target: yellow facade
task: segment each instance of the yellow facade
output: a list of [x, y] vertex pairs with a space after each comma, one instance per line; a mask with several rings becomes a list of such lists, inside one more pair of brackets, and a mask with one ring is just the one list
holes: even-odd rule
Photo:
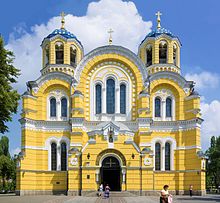
[[109, 184], [112, 189], [118, 191], [127, 191], [143, 195], [154, 194], [162, 189], [163, 185], [168, 184], [170, 190], [177, 194], [186, 194], [192, 184], [196, 194], [205, 194], [205, 177], [204, 158], [201, 154], [200, 129], [202, 121], [200, 113], [200, 97], [194, 90], [192, 81], [187, 81], [181, 76], [180, 61], [180, 50], [181, 44], [178, 38], [164, 28], [159, 28], [148, 34], [141, 44], [137, 55], [124, 47], [110, 45], [96, 48], [84, 56], [82, 43], [72, 34], [63, 28], [56, 30], [45, 38], [42, 43], [43, 55], [41, 75], [37, 80], [28, 82], [28, 91], [23, 94], [23, 110], [21, 115], [22, 137], [20, 161], [17, 171], [17, 193], [21, 195], [34, 194], [48, 194], [63, 193], [71, 195], [86, 194], [96, 191], [101, 183]]

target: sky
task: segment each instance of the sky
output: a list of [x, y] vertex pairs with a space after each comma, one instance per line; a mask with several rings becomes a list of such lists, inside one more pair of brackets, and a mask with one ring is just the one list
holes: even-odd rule
[[[108, 35], [107, 31], [110, 27], [114, 30], [113, 37], [113, 44], [120, 45], [128, 48], [137, 53], [138, 46], [143, 39], [156, 25], [156, 19], [155, 12], [162, 11], [161, 22], [162, 27], [167, 28], [180, 39], [182, 44], [181, 51], [181, 70], [182, 74], [188, 80], [195, 80], [197, 89], [201, 96], [201, 110], [204, 121], [202, 126], [201, 137], [202, 150], [206, 150], [209, 146], [211, 136], [216, 136], [220, 135], [220, 81], [219, 54], [220, 41], [218, 40], [220, 31], [220, 15], [219, 11], [220, 5], [220, 0], [203, 1], [199, 0], [187, 0], [181, 1], [171, 0], [167, 1], [161, 0], [134, 0], [130, 1], [114, 0], [41, 0], [36, 1], [22, 0], [18, 1], [14, 0], [1, 1], [1, 6], [0, 19], [0, 32], [5, 41], [5, 47], [13, 51], [16, 58], [14, 63], [21, 71], [21, 75], [18, 79], [18, 83], [14, 87], [22, 94], [26, 89], [25, 85], [27, 81], [36, 79], [40, 76], [41, 64], [41, 49], [40, 45], [43, 39], [55, 29], [60, 27], [60, 19], [59, 14], [63, 11], [67, 14], [66, 19], [66, 29], [72, 32], [82, 43], [86, 53], [99, 46], [106, 45], [108, 40]], [[13, 121], [7, 124], [9, 127], [9, 132], [5, 133], [10, 139], [10, 151], [12, 154], [20, 152], [21, 134], [20, 125], [18, 119], [20, 118], [21, 106], [20, 104], [18, 113], [13, 116]]]

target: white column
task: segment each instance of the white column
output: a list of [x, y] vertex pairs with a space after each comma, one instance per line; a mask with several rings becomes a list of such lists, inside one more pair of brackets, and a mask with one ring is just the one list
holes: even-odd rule
[[166, 119], [166, 101], [164, 100], [162, 100], [162, 102], [161, 109], [162, 107], [161, 111], [162, 115], [160, 116], [162, 116], [162, 120], [165, 121]]
[[120, 113], [120, 93], [119, 89], [121, 89], [117, 86], [116, 85], [115, 98], [115, 113], [118, 114]]
[[57, 120], [61, 120], [61, 103], [60, 99], [57, 99], [56, 108], [56, 110]]
[[106, 105], [106, 89], [104, 86], [102, 89], [102, 113], [106, 113], [107, 112]]
[[163, 142], [162, 146], [161, 157], [161, 170], [164, 171], [165, 169], [165, 145]]
[[124, 170], [122, 170], [122, 183], [124, 184], [126, 180], [126, 171]]
[[60, 171], [61, 169], [61, 148], [60, 143], [57, 143], [57, 170]]

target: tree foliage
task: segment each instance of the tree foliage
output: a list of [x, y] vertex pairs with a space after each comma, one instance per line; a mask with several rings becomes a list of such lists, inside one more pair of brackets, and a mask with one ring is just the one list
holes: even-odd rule
[[20, 98], [20, 97], [17, 91], [13, 89], [12, 84], [16, 83], [16, 79], [19, 75], [19, 70], [13, 66], [13, 64], [14, 56], [12, 52], [5, 49], [4, 46], [4, 42], [2, 37], [0, 35], [0, 133], [3, 133], [9, 130], [5, 123], [12, 120], [12, 114], [17, 112], [18, 102]]
[[0, 155], [4, 155], [10, 157], [9, 150], [9, 140], [7, 136], [2, 136], [0, 140]]
[[220, 137], [214, 137], [214, 136], [211, 138], [211, 142], [210, 147], [206, 152], [207, 157], [208, 155], [207, 170], [207, 186], [215, 186], [216, 190], [220, 185]]
[[11, 178], [14, 173], [14, 165], [13, 160], [10, 159], [10, 157], [3, 155], [1, 155], [0, 158], [0, 175], [2, 180], [3, 186], [4, 189], [5, 187], [6, 180], [8, 181], [10, 178], [12, 181], [12, 178]]

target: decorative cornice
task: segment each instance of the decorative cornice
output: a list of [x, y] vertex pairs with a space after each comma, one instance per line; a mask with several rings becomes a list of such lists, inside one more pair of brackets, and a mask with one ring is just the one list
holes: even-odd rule
[[70, 125], [68, 121], [52, 121], [34, 120], [26, 118], [23, 118], [19, 120], [21, 124], [21, 129], [26, 129], [40, 131], [60, 132], [61, 132], [65, 131], [70, 132], [71, 129]]

